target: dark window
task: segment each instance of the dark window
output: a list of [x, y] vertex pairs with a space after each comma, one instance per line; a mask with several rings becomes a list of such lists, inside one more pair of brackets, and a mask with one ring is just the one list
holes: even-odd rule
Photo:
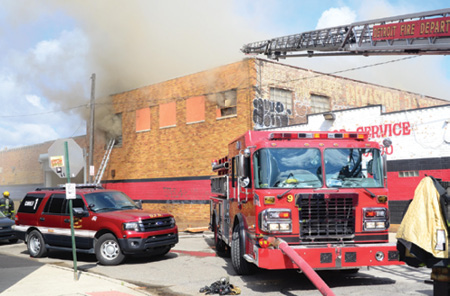
[[21, 213], [35, 213], [39, 207], [45, 195], [46, 194], [27, 194], [22, 201], [19, 207], [18, 212]]
[[236, 186], [236, 157], [233, 157], [232, 160], [232, 187], [235, 188]]
[[216, 112], [217, 110], [216, 118], [219, 118], [229, 116], [233, 116], [237, 115], [237, 91], [235, 90], [230, 90], [223, 92], [214, 94], [209, 96], [209, 99], [216, 102], [217, 107]]
[[53, 194], [49, 199], [44, 209], [44, 212], [50, 214], [61, 214], [63, 211], [63, 205], [65, 198], [65, 194]]
[[[83, 208], [85, 211], [86, 209], [85, 204], [81, 196], [79, 195], [77, 195], [75, 200], [74, 198], [72, 201], [72, 208]], [[65, 215], [70, 215], [69, 208], [69, 200], [66, 199], [65, 201], [64, 208], [65, 209], [64, 212]]]

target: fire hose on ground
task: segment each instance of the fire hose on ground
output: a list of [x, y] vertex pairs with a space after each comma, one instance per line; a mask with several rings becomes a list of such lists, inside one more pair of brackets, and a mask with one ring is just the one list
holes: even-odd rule
[[316, 287], [320, 291], [322, 295], [327, 296], [334, 296], [335, 294], [306, 261], [299, 255], [290, 247], [289, 247], [287, 243], [281, 239], [273, 237], [268, 237], [268, 243], [279, 249], [291, 259], [310, 280]]

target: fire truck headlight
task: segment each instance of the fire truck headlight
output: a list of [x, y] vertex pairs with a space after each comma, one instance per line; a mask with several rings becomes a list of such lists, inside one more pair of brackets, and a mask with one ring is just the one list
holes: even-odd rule
[[269, 229], [269, 231], [273, 232], [275, 231], [279, 231], [280, 229], [279, 224], [277, 223], [270, 223], [269, 225], [268, 223]]
[[270, 233], [287, 233], [292, 231], [292, 227], [291, 210], [289, 209], [275, 209], [271, 208], [265, 210], [260, 213], [259, 218], [259, 226], [262, 231]]
[[364, 231], [383, 231], [388, 229], [389, 227], [389, 216], [388, 209], [384, 208], [363, 208], [363, 225]]
[[280, 231], [291, 231], [291, 224], [287, 223], [280, 223], [279, 225]]

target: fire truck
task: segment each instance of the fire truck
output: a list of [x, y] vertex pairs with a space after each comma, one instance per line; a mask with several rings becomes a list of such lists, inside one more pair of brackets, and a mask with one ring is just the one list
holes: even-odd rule
[[[218, 174], [211, 179], [212, 196], [210, 202], [211, 228], [214, 232], [215, 246], [218, 253], [231, 252], [232, 265], [237, 273], [242, 275], [254, 273], [257, 267], [265, 269], [292, 269], [297, 268], [292, 261], [272, 244], [274, 238], [285, 242], [314, 269], [347, 269], [356, 270], [361, 266], [399, 265], [397, 247], [388, 243], [389, 214], [386, 181], [386, 160], [378, 143], [368, 140], [368, 133], [358, 132], [249, 131], [228, 144], [228, 155], [212, 163], [212, 169]], [[390, 145], [387, 139], [384, 144]]]
[[[295, 268], [293, 261], [303, 270], [324, 295], [333, 294], [323, 281], [318, 281], [311, 267], [317, 269], [399, 264], [395, 246], [388, 244], [389, 211], [387, 206], [386, 171], [386, 160], [381, 155], [379, 145], [368, 140], [368, 135], [357, 132], [294, 132], [273, 131], [269, 132], [250, 132], [232, 142], [229, 147], [229, 155], [212, 166], [219, 173], [211, 182], [214, 195], [211, 199], [211, 227], [214, 231], [216, 247], [219, 252], [230, 246], [233, 267], [239, 275], [253, 272], [254, 266], [271, 269]], [[272, 59], [299, 57], [359, 55], [365, 56], [382, 55], [448, 55], [450, 51], [450, 8], [385, 18], [322, 29], [245, 44], [241, 50], [247, 54], [263, 54]], [[438, 290], [448, 294], [450, 281], [448, 268], [442, 268], [446, 275], [434, 281], [440, 285]], [[384, 147], [391, 141], [383, 141]]]

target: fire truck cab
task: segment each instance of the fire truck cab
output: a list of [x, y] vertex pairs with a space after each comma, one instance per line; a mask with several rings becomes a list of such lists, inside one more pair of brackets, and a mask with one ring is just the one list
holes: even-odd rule
[[233, 267], [238, 274], [252, 274], [257, 267], [267, 269], [287, 269], [298, 268], [283, 252], [269, 243], [271, 238], [282, 239], [314, 269], [353, 269], [365, 266], [394, 265], [399, 264], [396, 246], [388, 243], [389, 214], [386, 181], [386, 162], [378, 143], [369, 141], [367, 133], [347, 132], [293, 132], [249, 131], [229, 143], [227, 156], [213, 162], [212, 169], [219, 174], [211, 178], [210, 226], [214, 234], [216, 249], [219, 254], [230, 250]]

